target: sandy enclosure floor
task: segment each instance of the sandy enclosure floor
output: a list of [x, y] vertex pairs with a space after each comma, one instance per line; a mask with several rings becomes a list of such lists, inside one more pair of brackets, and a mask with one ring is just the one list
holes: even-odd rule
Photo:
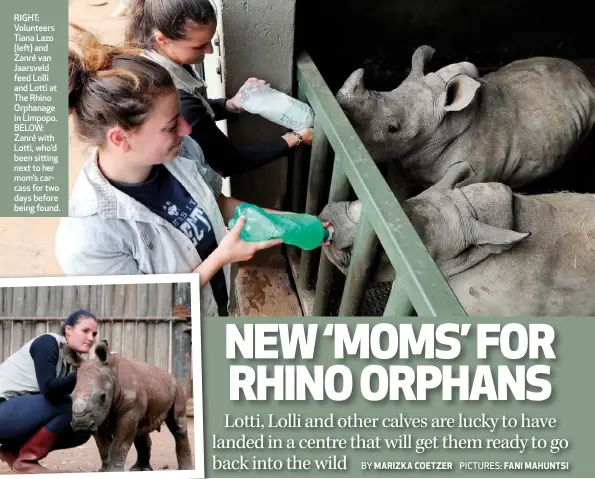
[[[102, 466], [95, 441], [92, 437], [86, 444], [74, 449], [53, 451], [40, 463], [52, 472], [95, 472]], [[177, 470], [177, 464], [175, 452], [175, 443], [172, 435], [164, 424], [160, 432], [151, 433], [152, 445], [151, 465], [155, 471], [164, 470]], [[193, 462], [196, 467], [194, 440], [194, 421], [189, 417], [188, 422], [189, 438], [193, 455]], [[132, 446], [126, 462], [126, 471], [136, 462], [136, 450]], [[0, 475], [12, 474], [6, 463], [0, 462]]]

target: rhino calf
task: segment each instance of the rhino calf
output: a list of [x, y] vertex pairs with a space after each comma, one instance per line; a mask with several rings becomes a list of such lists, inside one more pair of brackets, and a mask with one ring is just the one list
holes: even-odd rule
[[515, 61], [481, 77], [476, 66], [469, 62], [451, 64], [437, 71], [424, 74], [424, 67], [436, 51], [431, 46], [421, 46], [413, 53], [411, 73], [396, 89], [386, 92], [367, 90], [363, 83], [363, 68], [352, 73], [337, 94], [337, 99], [375, 162], [397, 162], [425, 189], [440, 180], [453, 165], [464, 164], [468, 174], [459, 185], [486, 182], [500, 182], [515, 188], [543, 177], [558, 169], [587, 137], [595, 121], [595, 88], [582, 70], [572, 62], [559, 58], [537, 57]]
[[[403, 209], [468, 316], [595, 316], [595, 195], [563, 192], [530, 196], [513, 193], [509, 187], [501, 183], [482, 183], [453, 188], [457, 178], [451, 178], [452, 183], [442, 182], [404, 202]], [[333, 245], [322, 247], [328, 258], [345, 273], [349, 263], [355, 232], [361, 211], [361, 204], [357, 201], [329, 203], [318, 217], [332, 223], [335, 229]], [[395, 279], [395, 272], [383, 251], [374, 281], [388, 281]]]
[[73, 404], [72, 430], [93, 434], [98, 447], [102, 463], [101, 471], [122, 471], [129, 451], [134, 442], [138, 459], [131, 470], [150, 471], [151, 440], [149, 435], [152, 431], [159, 430], [164, 421], [174, 437], [179, 470], [193, 470], [192, 455], [187, 430], [186, 400], [184, 390], [175, 377], [164, 370], [139, 360], [126, 358], [119, 354], [110, 353], [107, 342], [103, 341], [96, 346], [95, 357], [90, 360], [84, 360], [79, 353], [67, 345], [62, 347], [66, 360], [77, 368], [77, 382], [72, 394]]

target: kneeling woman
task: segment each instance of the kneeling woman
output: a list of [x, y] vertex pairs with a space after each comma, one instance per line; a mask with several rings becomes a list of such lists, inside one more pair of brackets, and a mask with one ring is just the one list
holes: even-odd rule
[[10, 466], [14, 473], [46, 473], [51, 472], [37, 462], [54, 450], [72, 448], [84, 444], [89, 439], [89, 435], [74, 432], [70, 425], [72, 417], [72, 404], [70, 393], [74, 390], [77, 375], [65, 361], [61, 351], [61, 344], [68, 344], [82, 354], [88, 353], [94, 344], [97, 333], [97, 320], [93, 314], [83, 310], [79, 310], [70, 315], [62, 327], [62, 334], [49, 333], [40, 335], [29, 341], [0, 365], [0, 458]]
[[242, 218], [228, 234], [226, 225], [239, 201], [221, 194], [222, 179], [206, 162], [200, 146], [188, 135], [190, 127], [181, 114], [178, 93], [171, 76], [162, 66], [140, 55], [138, 50], [128, 51], [102, 45], [88, 32], [73, 25], [83, 33], [82, 53], [69, 52], [69, 105], [79, 137], [96, 147], [84, 166], [71, 194], [68, 217], [61, 219], [56, 238], [56, 256], [65, 275], [156, 274], [199, 272], [201, 288], [200, 312], [202, 316], [228, 315], [231, 263], [248, 260], [259, 250], [280, 244], [281, 239], [254, 243], [244, 242], [239, 236], [246, 219]]

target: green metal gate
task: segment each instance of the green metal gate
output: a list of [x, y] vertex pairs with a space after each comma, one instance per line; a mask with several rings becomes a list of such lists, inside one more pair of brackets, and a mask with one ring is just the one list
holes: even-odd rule
[[[313, 61], [306, 52], [298, 57], [297, 66], [298, 97], [310, 105], [315, 111], [314, 137], [309, 158], [299, 157], [294, 158], [292, 185], [292, 210], [317, 215], [328, 202], [348, 200], [351, 188], [362, 203], [362, 213], [352, 252], [350, 266], [341, 296], [338, 312], [339, 316], [358, 316], [378, 245], [382, 245], [397, 274], [383, 312], [385, 316], [409, 316], [414, 312], [419, 316], [466, 316], [465, 312], [411, 224], [405, 213], [336, 100]], [[301, 302], [307, 315], [324, 316], [329, 315], [329, 292], [334, 282], [333, 276], [336, 269], [319, 249], [314, 251], [298, 251], [292, 247], [289, 256], [294, 258], [293, 272]]]

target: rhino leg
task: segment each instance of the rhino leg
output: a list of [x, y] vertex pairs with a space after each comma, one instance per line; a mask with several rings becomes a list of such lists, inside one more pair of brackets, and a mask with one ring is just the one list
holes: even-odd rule
[[104, 472], [107, 470], [108, 458], [108, 454], [111, 441], [111, 435], [104, 433], [100, 433], [95, 435], [94, 434], [94, 438], [100, 455], [102, 466], [97, 472]]
[[168, 428], [174, 437], [175, 441], [176, 453], [177, 461], [179, 470], [193, 470], [192, 453], [187, 431], [187, 422], [186, 399], [182, 386], [178, 384], [176, 390], [176, 397], [165, 421]]
[[125, 462], [130, 449], [135, 440], [137, 431], [138, 419], [133, 417], [121, 417], [117, 424], [113, 439], [109, 447], [106, 472], [117, 471], [124, 471]]
[[153, 470], [150, 464], [151, 451], [152, 441], [149, 435], [145, 435], [137, 436], [134, 440], [134, 445], [137, 452], [137, 460], [130, 470], [131, 471], [151, 471]]
[[453, 164], [447, 168], [442, 177], [433, 187], [433, 188], [438, 190], [447, 191], [477, 182], [476, 173], [470, 164], [464, 160]]

